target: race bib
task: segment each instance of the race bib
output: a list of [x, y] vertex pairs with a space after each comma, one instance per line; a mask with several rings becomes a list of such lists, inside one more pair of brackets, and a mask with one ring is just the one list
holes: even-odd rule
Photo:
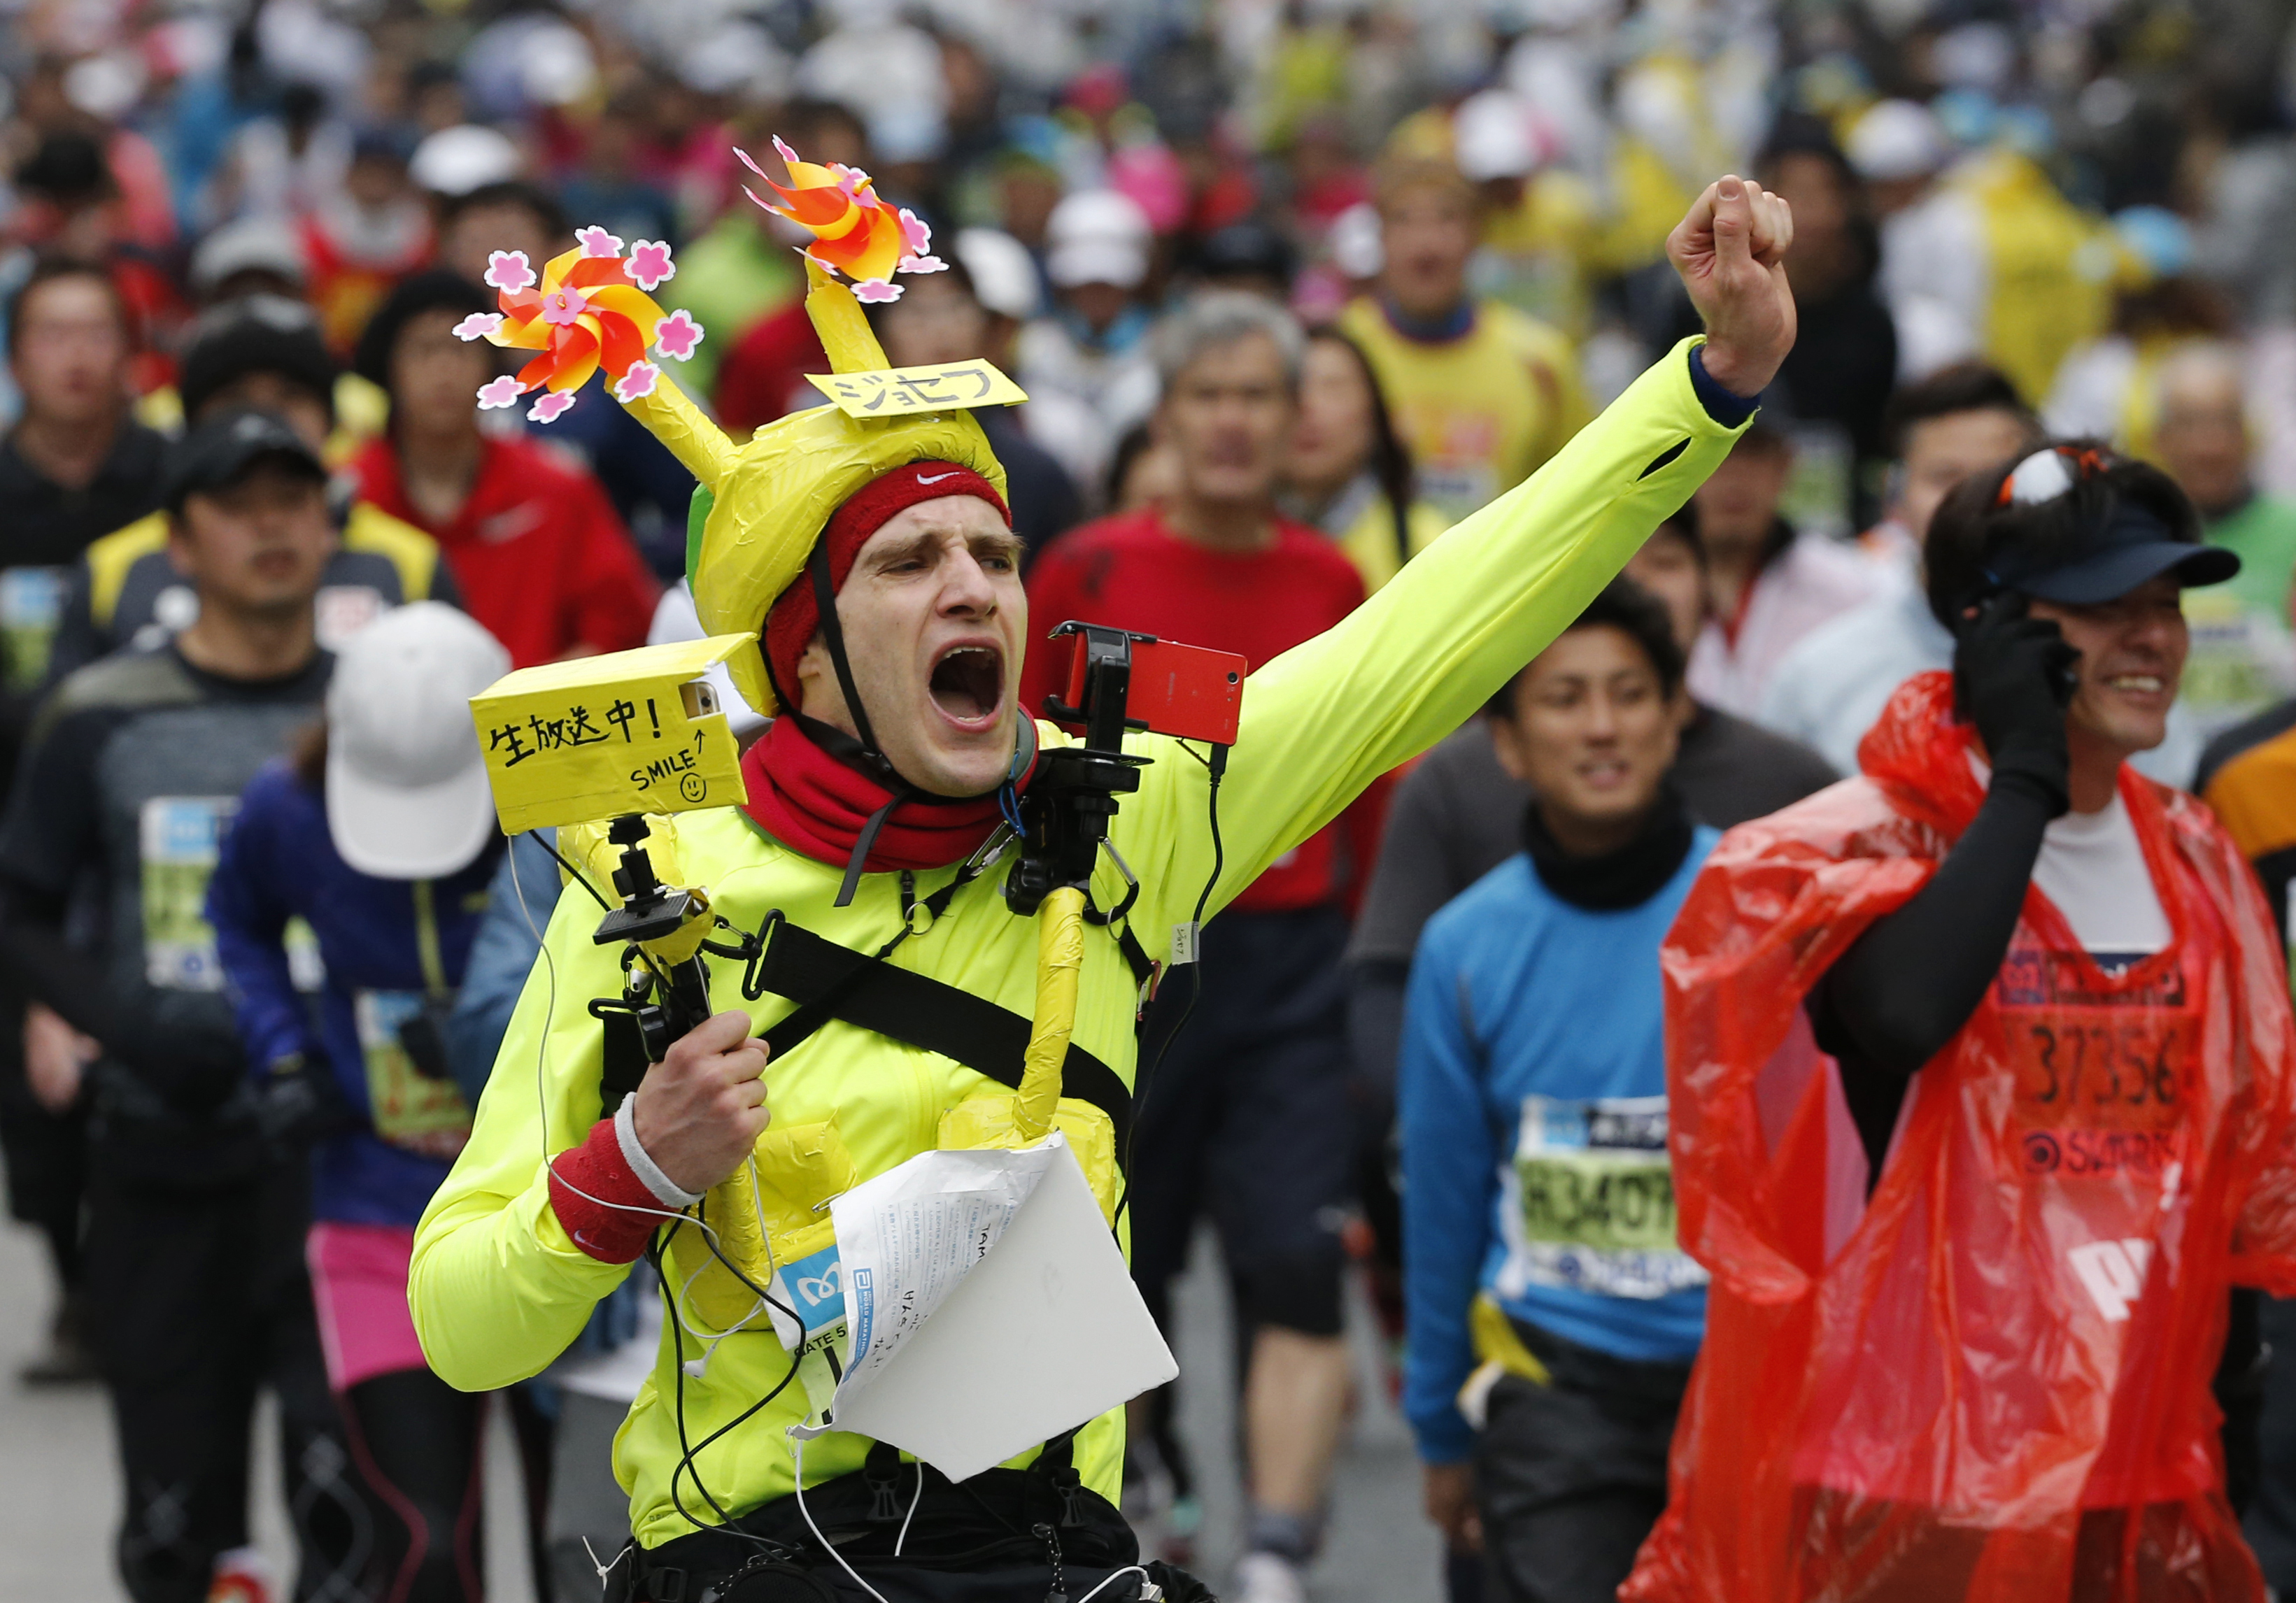
[[421, 991], [359, 991], [355, 997], [355, 1018], [364, 1061], [372, 1123], [378, 1135], [388, 1143], [427, 1157], [452, 1160], [464, 1147], [472, 1128], [472, 1113], [457, 1086], [450, 1080], [431, 1078], [419, 1072], [400, 1038], [403, 1026], [423, 1014], [425, 997]]
[[1512, 1244], [1511, 1273], [1519, 1285], [1540, 1284], [1622, 1297], [1652, 1299], [1706, 1284], [1709, 1276], [1677, 1246], [1676, 1206], [1668, 1154], [1666, 1098], [1660, 1096], [1578, 1101], [1535, 1096], [1524, 1098], [1512, 1172], [1519, 1239]]
[[2180, 683], [2180, 699], [2204, 736], [2211, 735], [2286, 696], [2296, 685], [2296, 646], [2284, 620], [2265, 609], [2251, 608], [2231, 594], [2198, 589], [2184, 598], [2191, 645]]
[[[217, 955], [214, 930], [204, 916], [204, 903], [218, 855], [222, 835], [238, 809], [236, 797], [161, 797], [146, 799], [139, 812], [141, 902], [146, 983], [161, 989], [214, 992], [221, 989], [225, 979]], [[300, 917], [290, 919], [283, 937], [293, 983], [299, 992], [315, 993], [324, 980], [316, 934]]]
[[217, 857], [221, 833], [237, 809], [235, 797], [161, 797], [145, 800], [139, 814], [143, 916], [146, 980], [156, 988], [216, 992], [224, 985], [212, 928], [204, 917], [204, 900]]
[[2191, 1095], [2193, 1013], [2182, 969], [2169, 967], [2154, 980], [2125, 987], [2098, 988], [2073, 954], [2021, 945], [2011, 948], [1995, 987], [2011, 1064], [2016, 1068], [2015, 1132], [2027, 1173], [2079, 1178], [2152, 1177], [2166, 1173], [2183, 1155], [2185, 1114]]
[[4, 649], [4, 681], [8, 690], [25, 694], [37, 688], [47, 674], [54, 638], [62, 620], [67, 585], [66, 569], [53, 567], [17, 567], [0, 570], [0, 649]]
[[1496, 492], [1495, 476], [1487, 463], [1472, 460], [1451, 462], [1428, 459], [1417, 470], [1417, 480], [1422, 495], [1428, 502], [1447, 511], [1458, 509], [1460, 517], [1488, 502]]
[[840, 1345], [846, 1332], [847, 1313], [840, 1249], [834, 1242], [799, 1261], [780, 1266], [774, 1280], [775, 1289], [797, 1318], [794, 1324], [782, 1308], [773, 1308], [774, 1325], [786, 1350], [812, 1349]]
[[[785, 1350], [795, 1354], [800, 1378], [808, 1399], [808, 1417], [824, 1417], [832, 1410], [851, 1346], [847, 1340], [849, 1325], [844, 1293], [844, 1275], [839, 1246], [834, 1242], [796, 1262], [780, 1267], [770, 1284], [784, 1306], [771, 1306], [771, 1320]], [[866, 1288], [869, 1272], [862, 1270], [860, 1284]], [[865, 1321], [863, 1339], [865, 1345], [868, 1330]]]
[[315, 597], [315, 621], [318, 644], [331, 651], [340, 651], [350, 638], [390, 609], [390, 602], [376, 588], [367, 585], [337, 585], [323, 586]]

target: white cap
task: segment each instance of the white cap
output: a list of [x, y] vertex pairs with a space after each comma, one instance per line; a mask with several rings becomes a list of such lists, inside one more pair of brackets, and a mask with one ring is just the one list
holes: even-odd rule
[[552, 21], [529, 29], [518, 43], [520, 86], [530, 105], [563, 107], [585, 99], [597, 84], [599, 76], [595, 56], [586, 38], [570, 25]]
[[977, 299], [989, 312], [1021, 323], [1033, 317], [1038, 309], [1039, 291], [1037, 270], [1026, 247], [1010, 234], [996, 229], [975, 227], [960, 230], [954, 238], [954, 250], [972, 281]]
[[1129, 290], [1145, 278], [1152, 225], [1144, 210], [1131, 198], [1111, 189], [1095, 189], [1071, 193], [1057, 204], [1048, 219], [1046, 275], [1056, 287], [1067, 288], [1087, 283], [1109, 283]]
[[421, 141], [409, 161], [409, 174], [418, 187], [439, 195], [459, 196], [492, 184], [519, 177], [524, 166], [520, 151], [508, 137], [489, 127], [464, 123], [439, 130]]
[[344, 861], [359, 872], [391, 879], [437, 879], [464, 867], [480, 852], [496, 828], [496, 816], [469, 701], [511, 670], [510, 655], [484, 628], [461, 611], [439, 602], [422, 601], [393, 609], [346, 642], [337, 659], [326, 701], [329, 729], [325, 792], [331, 838]]
[[76, 110], [105, 120], [116, 120], [130, 111], [143, 94], [149, 81], [148, 71], [139, 56], [123, 49], [82, 58], [65, 71], [62, 83], [65, 98]]
[[300, 239], [288, 224], [278, 218], [255, 217], [227, 223], [210, 233], [193, 251], [188, 271], [193, 290], [203, 297], [237, 273], [258, 270], [272, 273], [299, 287], [306, 283], [308, 274], [308, 258]]
[[1454, 119], [1455, 158], [1463, 175], [1472, 182], [1526, 176], [1539, 166], [1540, 151], [1533, 131], [1529, 105], [1509, 91], [1493, 87], [1472, 95], [1459, 106]]
[[1890, 182], [1928, 176], [1945, 165], [1951, 145], [1938, 119], [1923, 105], [1906, 99], [1882, 101], [1865, 112], [1851, 129], [1845, 148], [1845, 154], [1859, 175], [1870, 182]]

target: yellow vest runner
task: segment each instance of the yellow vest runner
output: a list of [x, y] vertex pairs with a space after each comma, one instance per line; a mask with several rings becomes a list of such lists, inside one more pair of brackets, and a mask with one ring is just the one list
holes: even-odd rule
[[1478, 303], [1466, 333], [1437, 344], [1404, 337], [1377, 304], [1361, 299], [1348, 307], [1340, 323], [1369, 358], [1398, 429], [1413, 454], [1420, 495], [1447, 519], [1457, 521], [1523, 480], [1557, 452], [1589, 416], [1575, 357], [1565, 338], [1549, 326], [1496, 301]]

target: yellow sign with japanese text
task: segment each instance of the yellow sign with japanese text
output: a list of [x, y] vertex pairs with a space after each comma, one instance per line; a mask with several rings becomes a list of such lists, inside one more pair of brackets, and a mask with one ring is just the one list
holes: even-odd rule
[[643, 648], [521, 669], [504, 677], [471, 701], [501, 826], [507, 832], [598, 821], [626, 814], [668, 814], [745, 802], [738, 743], [705, 671], [738, 651], [757, 650], [754, 634], [737, 634]]
[[834, 405], [849, 416], [864, 419], [1022, 403], [1029, 397], [1020, 386], [985, 360], [886, 370], [805, 376]]

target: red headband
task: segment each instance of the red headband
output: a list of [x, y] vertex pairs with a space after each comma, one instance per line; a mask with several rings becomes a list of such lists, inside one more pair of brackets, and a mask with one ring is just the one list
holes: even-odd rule
[[[849, 498], [831, 518], [821, 536], [827, 556], [832, 594], [840, 591], [864, 544], [887, 521], [913, 504], [950, 496], [972, 495], [990, 503], [1009, 528], [1012, 516], [1004, 500], [984, 477], [971, 468], [942, 460], [911, 462], [881, 475]], [[799, 691], [798, 664], [821, 622], [810, 573], [800, 575], [768, 611], [765, 633], [766, 657], [779, 696], [793, 710]]]

